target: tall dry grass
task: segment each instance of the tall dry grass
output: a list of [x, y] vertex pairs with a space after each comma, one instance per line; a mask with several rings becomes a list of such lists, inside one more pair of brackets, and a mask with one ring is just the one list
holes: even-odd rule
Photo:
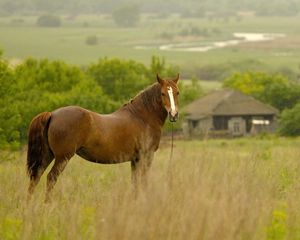
[[175, 142], [174, 156], [172, 162], [172, 178], [169, 177], [169, 147], [162, 147], [156, 154], [150, 176], [148, 188], [135, 199], [131, 190], [129, 163], [114, 165], [93, 164], [78, 158], [73, 158], [59, 179], [54, 191], [52, 203], [44, 204], [45, 175], [39, 185], [31, 202], [26, 205], [26, 193], [28, 181], [25, 171], [25, 155], [21, 154], [12, 161], [2, 161], [0, 165], [0, 239], [152, 239], [260, 239], [300, 239], [300, 139], [273, 139], [266, 140], [254, 139], [222, 140]]

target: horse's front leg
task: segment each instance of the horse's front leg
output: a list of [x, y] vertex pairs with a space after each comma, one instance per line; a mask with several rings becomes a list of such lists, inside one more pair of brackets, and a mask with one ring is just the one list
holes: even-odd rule
[[131, 162], [132, 180], [133, 187], [135, 192], [138, 193], [140, 188], [147, 188], [148, 177], [154, 154], [154, 152], [146, 152], [148, 153], [143, 153], [139, 154], [139, 156]]

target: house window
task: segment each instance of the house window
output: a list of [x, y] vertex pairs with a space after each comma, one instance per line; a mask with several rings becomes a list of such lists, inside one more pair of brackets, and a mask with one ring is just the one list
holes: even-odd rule
[[198, 121], [191, 121], [192, 127], [192, 128], [196, 128], [198, 125]]
[[224, 116], [217, 116], [213, 118], [213, 123], [215, 131], [216, 130], [224, 130], [228, 129], [228, 117]]

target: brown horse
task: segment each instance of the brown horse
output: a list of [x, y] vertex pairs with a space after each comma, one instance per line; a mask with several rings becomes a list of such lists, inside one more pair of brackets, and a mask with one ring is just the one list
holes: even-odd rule
[[27, 168], [30, 179], [30, 183], [28, 191], [30, 196], [32, 194], [42, 175], [54, 158], [55, 160], [54, 164], [47, 177], [47, 184], [46, 199], [49, 199], [49, 194], [56, 182], [59, 175], [64, 169], [71, 157], [76, 154], [89, 161], [97, 163], [108, 164], [120, 163], [128, 161], [131, 161], [132, 180], [136, 188], [141, 180], [143, 183], [150, 166], [155, 152], [158, 148], [160, 140], [162, 127], [168, 115], [170, 121], [175, 122], [178, 117], [178, 97], [179, 91], [177, 85], [179, 75], [174, 79], [162, 79], [157, 75], [157, 82], [140, 93], [129, 102], [112, 114], [103, 115], [75, 106], [69, 106], [58, 109], [52, 112], [45, 112], [41, 113], [34, 118], [30, 124], [27, 159]]

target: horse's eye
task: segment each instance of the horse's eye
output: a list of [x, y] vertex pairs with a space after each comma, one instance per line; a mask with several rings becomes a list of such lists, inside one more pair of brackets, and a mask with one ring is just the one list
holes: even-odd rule
[[163, 93], [160, 94], [163, 96], [165, 96], [165, 94]]
[[177, 92], [177, 95], [179, 95], [179, 92]]

